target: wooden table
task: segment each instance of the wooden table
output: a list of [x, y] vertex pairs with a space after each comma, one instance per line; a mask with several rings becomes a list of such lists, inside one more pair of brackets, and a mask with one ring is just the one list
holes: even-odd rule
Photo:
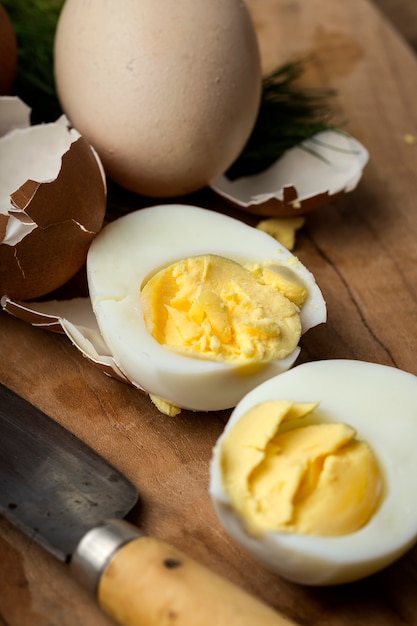
[[[346, 129], [367, 147], [372, 157], [358, 188], [310, 216], [297, 240], [296, 254], [314, 273], [328, 304], [328, 323], [309, 332], [302, 341], [302, 360], [354, 358], [392, 365], [417, 375], [417, 145], [406, 144], [405, 134], [417, 134], [417, 60], [411, 49], [369, 0], [308, 0], [249, 0], [260, 38], [265, 69], [271, 69], [290, 58], [313, 54], [306, 81], [313, 85], [336, 88], [339, 114], [347, 120]], [[146, 397], [126, 385], [106, 377], [81, 357], [65, 338], [35, 329], [1, 312], [0, 317], [0, 380], [32, 401], [97, 450], [135, 482], [141, 493], [143, 506], [136, 520], [146, 531], [173, 544], [256, 595], [299, 624], [389, 626], [417, 623], [417, 547], [388, 569], [362, 582], [334, 588], [304, 588], [284, 581], [259, 566], [227, 537], [215, 517], [208, 494], [208, 466], [212, 448], [229, 414], [183, 414], [173, 419], [159, 414]], [[10, 626], [110, 626], [110, 622], [70, 578], [66, 569], [4, 520], [0, 520], [0, 623]], [[203, 192], [197, 199], [203, 204], [207, 196]]]
[[417, 50], [417, 4], [412, 0], [373, 0], [374, 4], [376, 4], [393, 24], [396, 28], [414, 49]]

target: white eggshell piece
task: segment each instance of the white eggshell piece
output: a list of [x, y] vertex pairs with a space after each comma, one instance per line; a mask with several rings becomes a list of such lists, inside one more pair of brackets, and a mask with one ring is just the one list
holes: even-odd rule
[[21, 99], [15, 96], [2, 96], [0, 99], [0, 137], [17, 128], [26, 128], [30, 126], [30, 118], [31, 110], [29, 106], [24, 103]]
[[370, 156], [362, 144], [348, 134], [337, 131], [326, 131], [316, 135], [288, 151], [266, 170], [259, 174], [248, 177], [243, 177], [232, 181], [223, 175], [211, 183], [211, 188], [217, 193], [233, 204], [247, 211], [267, 215], [292, 215], [306, 212], [330, 200], [339, 193], [352, 191], [357, 185]]
[[126, 382], [127, 380], [117, 366], [100, 334], [95, 316], [93, 312], [89, 298], [76, 298], [69, 300], [57, 300], [23, 303], [14, 301], [5, 296], [1, 300], [1, 305], [4, 310], [18, 318], [28, 322], [35, 327], [66, 334], [76, 348], [90, 361], [99, 367], [105, 373]]
[[[210, 494], [220, 521], [231, 536], [266, 567], [290, 581], [310, 585], [329, 585], [350, 582], [367, 576], [387, 566], [406, 552], [417, 540], [417, 499], [414, 493], [415, 478], [417, 474], [417, 456], [415, 452], [417, 437], [417, 377], [392, 367], [351, 360], [328, 360], [300, 365], [280, 376], [270, 379], [244, 397], [233, 412], [224, 432], [215, 446], [211, 465]], [[285, 400], [301, 402], [319, 402], [320, 421], [345, 422], [356, 429], [358, 439], [366, 440], [372, 448], [379, 462], [385, 482], [385, 491], [383, 501], [369, 523], [357, 532], [339, 537], [326, 537], [268, 532], [258, 537], [251, 536], [223, 488], [220, 466], [220, 448], [222, 440], [244, 414], [252, 407], [267, 400]]]
[[27, 180], [32, 180], [40, 182], [49, 182], [57, 177], [61, 167], [62, 155], [67, 152], [72, 142], [81, 137], [77, 132], [68, 128], [62, 122], [45, 124], [41, 124], [29, 127], [22, 126], [14, 129], [1, 138], [0, 145], [0, 215], [9, 216], [5, 237], [1, 240], [3, 244], [14, 246], [36, 228], [37, 224], [22, 211], [11, 203], [11, 195]]
[[29, 126], [29, 109], [19, 98], [1, 98], [0, 103], [0, 118], [7, 131], [0, 139], [0, 295], [7, 295], [18, 300], [28, 300], [40, 297], [59, 287], [70, 279], [84, 264], [90, 241], [102, 226], [106, 207], [106, 182], [103, 168], [97, 154], [79, 133], [70, 126], [66, 117], [62, 116], [55, 122]]
[[103, 338], [118, 366], [131, 382], [179, 407], [193, 410], [208, 411], [232, 407], [251, 389], [268, 378], [284, 371], [291, 367], [300, 352], [298, 348], [286, 359], [269, 362], [250, 372], [228, 364], [180, 355], [160, 345], [147, 330], [139, 301], [140, 290], [149, 278], [160, 269], [176, 261], [197, 255], [214, 254], [241, 262], [269, 262], [283, 266], [298, 276], [307, 286], [309, 296], [301, 311], [302, 332], [326, 320], [326, 307], [321, 293], [311, 273], [285, 248], [272, 237], [233, 218], [198, 207], [179, 205], [165, 205], [147, 208], [127, 215], [106, 226], [90, 246], [87, 262], [87, 271], [91, 300]]

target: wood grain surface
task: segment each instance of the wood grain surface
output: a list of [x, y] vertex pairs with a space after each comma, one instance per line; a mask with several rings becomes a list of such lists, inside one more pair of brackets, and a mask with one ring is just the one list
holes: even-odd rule
[[[412, 50], [380, 10], [368, 0], [248, 0], [260, 38], [265, 71], [289, 59], [312, 55], [305, 83], [336, 89], [335, 106], [348, 131], [365, 145], [370, 153], [370, 162], [357, 189], [310, 215], [298, 237], [295, 252], [315, 275], [328, 304], [328, 323], [311, 331], [303, 338], [301, 361], [334, 358], [354, 358], [392, 365], [417, 375], [417, 146], [406, 143], [405, 134], [417, 134], [417, 60]], [[230, 413], [195, 414], [186, 412], [172, 419], [160, 414], [143, 394], [104, 375], [80, 356], [64, 337], [42, 332], [1, 312], [0, 317], [0, 380], [41, 408], [108, 459], [135, 482], [141, 494], [142, 507], [131, 518], [148, 533], [170, 543], [252, 593], [301, 625], [340, 626], [397, 626], [417, 623], [417, 547], [384, 571], [359, 583], [331, 588], [309, 588], [291, 584], [265, 571], [228, 538], [218, 523], [208, 495], [209, 462], [212, 448]], [[0, 520], [0, 624], [11, 626], [110, 626], [111, 621], [100, 612], [90, 597], [71, 580], [65, 565], [57, 562], [4, 520]], [[205, 190], [189, 200], [224, 211], [227, 207]], [[132, 208], [144, 202], [126, 194], [120, 201]]]
[[413, 0], [373, 0], [373, 1], [401, 34], [413, 48], [415, 50], [417, 50], [417, 3]]

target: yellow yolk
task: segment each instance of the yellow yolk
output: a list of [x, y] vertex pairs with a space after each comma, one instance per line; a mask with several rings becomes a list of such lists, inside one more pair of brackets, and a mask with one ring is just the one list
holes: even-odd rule
[[[329, 536], [343, 535], [354, 532], [366, 524], [376, 510], [381, 493], [382, 481], [377, 462], [371, 449], [366, 443], [357, 440], [355, 430], [348, 425], [335, 423], [315, 423], [304, 425], [294, 424], [294, 420], [298, 420], [312, 413], [318, 404], [271, 401], [256, 406], [246, 413], [226, 436], [221, 445], [221, 467], [224, 486], [236, 509], [245, 520], [249, 532], [257, 534], [267, 531], [276, 531]], [[287, 427], [284, 422], [293, 422]]]
[[175, 417], [181, 413], [181, 409], [178, 407], [159, 397], [151, 394], [149, 396], [152, 402], [161, 413], [166, 415], [170, 417]]
[[305, 221], [305, 217], [288, 217], [286, 218], [269, 218], [258, 223], [257, 228], [265, 232], [273, 237], [288, 249], [292, 250], [295, 246], [296, 231], [304, 225]]
[[252, 271], [229, 259], [212, 255], [206, 255], [185, 259], [166, 267], [153, 276], [144, 286], [139, 297], [147, 329], [160, 344], [189, 356], [204, 358], [241, 365], [285, 358], [297, 347], [301, 333], [299, 308], [307, 295], [305, 288], [274, 272], [257, 266]]
[[296, 280], [292, 274], [286, 275], [286, 268], [274, 266], [274, 269], [269, 268], [258, 264], [254, 265], [246, 265], [247, 269], [251, 271], [259, 282], [262, 284], [268, 285], [280, 292], [288, 299], [300, 308], [301, 308], [308, 296], [308, 292], [304, 285]]

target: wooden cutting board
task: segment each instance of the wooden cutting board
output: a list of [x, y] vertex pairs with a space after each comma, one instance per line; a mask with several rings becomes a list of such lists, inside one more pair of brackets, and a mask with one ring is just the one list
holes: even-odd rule
[[[371, 159], [358, 189], [310, 215], [297, 240], [296, 253], [315, 275], [328, 304], [328, 323], [309, 332], [302, 341], [302, 360], [357, 358], [392, 365], [417, 375], [417, 145], [406, 143], [405, 134], [417, 135], [417, 58], [369, 0], [249, 0], [259, 35], [265, 70], [270, 70], [290, 59], [312, 55], [305, 82], [313, 86], [333, 87], [337, 92], [335, 102], [340, 118], [346, 120], [346, 129], [369, 149]], [[184, 412], [176, 418], [163, 417], [140, 392], [106, 377], [80, 355], [64, 337], [42, 332], [1, 312], [0, 317], [0, 380], [40, 407], [107, 458], [136, 483], [142, 497], [142, 507], [133, 518], [145, 531], [169, 542], [256, 595], [299, 624], [385, 626], [417, 623], [416, 565], [417, 547], [388, 569], [362, 582], [334, 588], [308, 589], [286, 582], [259, 566], [226, 536], [213, 512], [207, 490], [210, 452], [228, 417], [227, 411], [216, 414], [195, 414]], [[0, 519], [0, 622], [9, 626], [104, 626], [110, 624], [85, 592], [70, 580], [67, 569]], [[205, 191], [192, 198], [193, 202], [225, 210], [225, 205]], [[133, 209], [139, 201], [131, 196], [123, 199]]]

